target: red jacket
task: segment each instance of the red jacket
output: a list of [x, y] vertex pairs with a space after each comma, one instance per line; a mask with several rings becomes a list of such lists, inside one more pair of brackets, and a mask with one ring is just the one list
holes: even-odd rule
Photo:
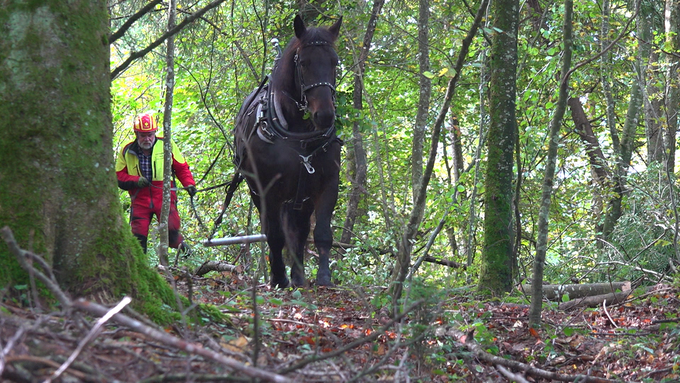
[[[135, 140], [125, 145], [119, 153], [116, 162], [116, 171], [118, 182], [118, 186], [122, 189], [128, 191], [132, 199], [133, 204], [143, 204], [149, 206], [153, 204], [160, 208], [162, 201], [162, 196], [164, 161], [164, 143], [162, 137], [157, 137], [152, 150], [151, 157], [152, 179], [150, 179], [152, 185], [146, 187], [140, 188], [136, 185], [142, 175], [138, 155], [141, 150]], [[173, 155], [172, 166], [172, 170], [174, 174], [184, 187], [191, 185], [195, 185], [195, 181], [187, 163], [176, 144], [171, 141]], [[176, 201], [176, 194], [173, 190], [171, 193], [171, 201]]]

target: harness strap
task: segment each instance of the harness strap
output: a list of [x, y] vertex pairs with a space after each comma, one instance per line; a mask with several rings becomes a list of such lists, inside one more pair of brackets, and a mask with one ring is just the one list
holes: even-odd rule
[[345, 143], [339, 138], [334, 136], [334, 139], [328, 141], [323, 145], [312, 151], [308, 156], [304, 156], [298, 153], [299, 157], [300, 157], [302, 166], [299, 167], [298, 187], [297, 188], [296, 195], [293, 207], [294, 210], [302, 210], [303, 204], [310, 197], [306, 197], [306, 185], [308, 176], [315, 173], [316, 169], [311, 165], [311, 160], [321, 149], [325, 153], [332, 142], [338, 142], [341, 146]]

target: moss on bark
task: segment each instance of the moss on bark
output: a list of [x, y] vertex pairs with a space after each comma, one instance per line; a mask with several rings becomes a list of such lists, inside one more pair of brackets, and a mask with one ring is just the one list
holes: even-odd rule
[[[0, 165], [0, 224], [10, 226], [20, 247], [44, 256], [52, 266], [60, 285], [74, 297], [85, 297], [105, 302], [116, 301], [125, 294], [134, 297], [133, 306], [160, 323], [167, 323], [179, 317], [176, 300], [171, 288], [159, 274], [148, 266], [148, 261], [124, 220], [117, 193], [113, 162], [109, 67], [108, 18], [105, 0], [71, 2], [49, 1], [13, 2], [0, 9], [0, 76]], [[0, 244], [0, 287], [27, 284], [28, 276], [19, 266], [5, 243]]]

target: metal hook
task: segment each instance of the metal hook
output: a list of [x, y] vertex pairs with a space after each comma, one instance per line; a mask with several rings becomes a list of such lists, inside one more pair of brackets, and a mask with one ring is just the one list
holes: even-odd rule
[[313, 154], [311, 154], [308, 156], [299, 155], [302, 160], [302, 162], [306, 169], [309, 174], [314, 174], [315, 172], [315, 170], [313, 166], [311, 165], [310, 160]]

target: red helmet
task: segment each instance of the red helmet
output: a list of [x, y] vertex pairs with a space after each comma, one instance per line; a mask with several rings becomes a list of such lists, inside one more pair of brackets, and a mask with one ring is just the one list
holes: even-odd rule
[[158, 130], [157, 124], [155, 119], [152, 115], [148, 113], [144, 113], [137, 116], [134, 120], [134, 124], [133, 128], [135, 132], [154, 132]]

